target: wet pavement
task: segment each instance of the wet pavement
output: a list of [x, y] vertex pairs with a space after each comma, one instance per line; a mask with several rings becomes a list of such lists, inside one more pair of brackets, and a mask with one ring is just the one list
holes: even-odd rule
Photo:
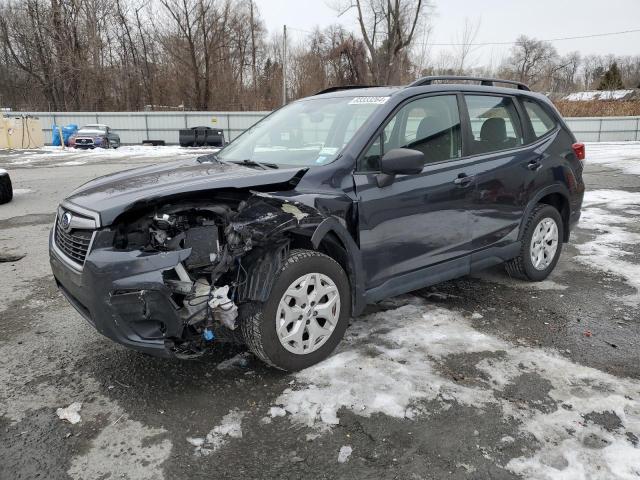
[[[131, 352], [101, 337], [58, 295], [48, 265], [47, 238], [56, 204], [76, 186], [96, 176], [142, 164], [167, 160], [164, 154], [137, 155], [133, 162], [124, 155], [91, 156], [93, 152], [73, 153], [27, 162], [0, 152], [0, 167], [9, 169], [17, 194], [12, 204], [0, 206], [0, 254], [27, 254], [22, 260], [0, 264], [0, 479], [114, 479], [253, 478], [383, 479], [640, 478], [640, 177], [626, 167], [640, 164], [640, 145], [619, 144], [625, 151], [625, 170], [615, 169], [615, 158], [605, 159], [609, 146], [587, 146], [598, 153], [599, 163], [587, 163], [586, 180], [589, 189], [583, 221], [564, 250], [557, 269], [548, 280], [534, 285], [509, 278], [501, 267], [369, 306], [364, 315], [352, 320], [344, 341], [330, 360], [293, 375], [269, 369], [239, 347], [225, 346], [210, 355], [188, 362], [157, 359]], [[56, 409], [81, 401], [80, 423], [72, 424], [57, 417]]]

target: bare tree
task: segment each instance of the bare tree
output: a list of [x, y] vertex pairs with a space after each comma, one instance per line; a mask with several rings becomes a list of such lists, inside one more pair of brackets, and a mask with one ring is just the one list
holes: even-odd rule
[[520, 81], [530, 84], [535, 84], [541, 80], [548, 71], [549, 63], [555, 61], [558, 55], [556, 50], [551, 43], [534, 39], [522, 35], [517, 39], [505, 64], [506, 70], [511, 76]]
[[351, 10], [355, 10], [363, 39], [368, 51], [370, 72], [373, 82], [379, 84], [397, 83], [403, 80], [403, 74], [410, 69], [406, 62], [408, 58], [407, 53], [411, 47], [417, 32], [428, 21], [431, 8], [431, 3], [427, 0], [348, 0], [344, 2], [339, 0], [333, 6], [343, 14]]
[[470, 55], [474, 50], [474, 43], [476, 40], [480, 27], [480, 20], [473, 22], [466, 18], [465, 19], [464, 27], [456, 39], [456, 49], [457, 65], [456, 74], [463, 75], [467, 66], [467, 63], [470, 59]]
[[[281, 103], [283, 70], [282, 38], [279, 33], [267, 34], [255, 0], [0, 0], [0, 104], [16, 109], [35, 110], [97, 110], [174, 109], [182, 108], [212, 110], [273, 109]], [[604, 74], [614, 62], [618, 64], [622, 81], [630, 87], [640, 84], [640, 56], [581, 56], [576, 53], [559, 56], [552, 44], [521, 36], [498, 71], [492, 64], [481, 67], [474, 66], [474, 42], [480, 26], [467, 20], [452, 49], [442, 51], [434, 58], [430, 55], [429, 42], [431, 5], [428, 0], [332, 0], [342, 12], [350, 10], [359, 22], [358, 32], [351, 32], [340, 26], [332, 26], [301, 36], [291, 42], [290, 67], [286, 72], [290, 98], [297, 98], [332, 85], [406, 83], [418, 75], [475, 73], [510, 77], [526, 81], [543, 91], [562, 92], [598, 86]]]

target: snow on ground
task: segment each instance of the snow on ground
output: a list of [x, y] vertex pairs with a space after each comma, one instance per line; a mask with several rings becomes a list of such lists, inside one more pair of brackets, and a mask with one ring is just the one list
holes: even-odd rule
[[[503, 340], [479, 331], [463, 314], [426, 304], [420, 299], [406, 296], [386, 304], [392, 309], [358, 319], [349, 329], [347, 337], [338, 352], [324, 362], [296, 374], [296, 384], [282, 393], [276, 400], [286, 411], [291, 421], [324, 430], [339, 424], [339, 409], [347, 409], [358, 415], [384, 414], [393, 417], [411, 419], [421, 415], [437, 414], [432, 405], [427, 412], [423, 401], [435, 400], [446, 410], [452, 402], [481, 409], [488, 405], [499, 405], [505, 418], [518, 420], [520, 435], [532, 435], [541, 446], [534, 456], [513, 459], [503, 467], [528, 478], [544, 479], [587, 478], [631, 478], [640, 475], [640, 453], [633, 439], [640, 436], [640, 382], [616, 377], [569, 361], [553, 351], [513, 345]], [[523, 408], [502, 398], [500, 392], [524, 374], [539, 376], [552, 386], [548, 396], [557, 408]], [[476, 367], [486, 375], [481, 386], [463, 386], [442, 373], [441, 367], [447, 356], [486, 351], [486, 358], [479, 360]], [[621, 427], [611, 432], [586, 419], [593, 413], [613, 412], [621, 420]]]
[[13, 189], [13, 196], [17, 196], [26, 195], [34, 192], [33, 191], [32, 189]]
[[640, 175], [640, 142], [604, 142], [594, 143], [586, 143], [586, 162], [589, 164], [597, 164], [612, 168], [618, 169], [627, 174]]
[[142, 159], [167, 158], [185, 156], [198, 156], [218, 152], [220, 148], [188, 148], [175, 145], [163, 146], [152, 146], [132, 145], [130, 146], [122, 146], [117, 149], [103, 149], [85, 150], [70, 148], [65, 148], [46, 146], [38, 150], [24, 151], [14, 151], [4, 152], [2, 156], [3, 164], [9, 166], [26, 166], [45, 163], [49, 166], [78, 166], [97, 161], [132, 159]]
[[562, 99], [569, 101], [582, 101], [605, 100], [618, 100], [623, 98], [628, 95], [632, 94], [635, 90], [627, 89], [623, 89], [619, 90], [595, 90], [576, 92], [569, 94]]
[[575, 259], [585, 264], [616, 275], [624, 279], [627, 284], [636, 289], [636, 293], [625, 298], [627, 302], [634, 304], [640, 303], [640, 265], [637, 261], [637, 253], [632, 252], [631, 248], [640, 244], [640, 231], [633, 231], [630, 227], [638, 225], [638, 216], [627, 212], [632, 212], [640, 208], [640, 193], [617, 190], [593, 190], [585, 193], [580, 224], [580, 228], [590, 230], [595, 234], [590, 241], [575, 244], [580, 253]]
[[234, 409], [224, 416], [220, 424], [212, 429], [204, 438], [187, 438], [187, 441], [195, 447], [195, 455], [208, 455], [218, 450], [227, 442], [229, 438], [242, 438], [242, 430], [241, 425], [245, 412]]
[[73, 458], [67, 473], [74, 480], [117, 478], [132, 480], [162, 480], [164, 476], [162, 470], [162, 464], [171, 456], [172, 442], [167, 438], [157, 439], [165, 433], [165, 429], [148, 427], [137, 421], [129, 419], [127, 415], [123, 414], [101, 431], [91, 442], [90, 448], [85, 452]]

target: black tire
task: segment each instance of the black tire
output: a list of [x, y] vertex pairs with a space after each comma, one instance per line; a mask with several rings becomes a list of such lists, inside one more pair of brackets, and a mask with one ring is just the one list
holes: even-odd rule
[[13, 196], [12, 182], [8, 174], [6, 175], [0, 175], [0, 204], [8, 203], [12, 200]]
[[[538, 204], [531, 213], [525, 224], [522, 239], [522, 245], [518, 256], [513, 259], [506, 262], [505, 267], [508, 274], [513, 277], [525, 280], [534, 281], [541, 281], [546, 279], [555, 267], [561, 254], [564, 231], [564, 227], [561, 216], [557, 209], [552, 206], [544, 204]], [[555, 221], [558, 231], [558, 245], [554, 256], [550, 264], [544, 270], [539, 270], [535, 268], [531, 259], [530, 251], [532, 238], [536, 228], [544, 218], [550, 218]]]
[[[340, 265], [330, 257], [317, 251], [307, 250], [293, 250], [281, 268], [274, 283], [268, 300], [261, 304], [252, 304], [241, 317], [241, 327], [244, 339], [252, 353], [269, 365], [285, 371], [297, 371], [315, 364], [328, 357], [340, 342], [348, 325], [351, 311], [351, 293], [348, 277]], [[276, 328], [277, 309], [283, 295], [293, 281], [308, 273], [320, 273], [327, 276], [336, 284], [340, 298], [340, 311], [336, 326], [327, 341], [313, 352], [305, 354], [295, 354], [284, 348], [277, 335]]]

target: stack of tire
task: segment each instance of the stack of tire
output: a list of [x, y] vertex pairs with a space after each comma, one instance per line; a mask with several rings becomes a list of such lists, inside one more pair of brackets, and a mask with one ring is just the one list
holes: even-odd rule
[[210, 128], [205, 126], [200, 126], [198, 127], [193, 127], [189, 129], [183, 129], [179, 131], [179, 144], [183, 147], [202, 147], [206, 146], [219, 147], [224, 147], [224, 135], [223, 130]]
[[0, 204], [4, 204], [10, 202], [13, 197], [13, 192], [11, 180], [9, 175], [6, 170], [0, 169]]

